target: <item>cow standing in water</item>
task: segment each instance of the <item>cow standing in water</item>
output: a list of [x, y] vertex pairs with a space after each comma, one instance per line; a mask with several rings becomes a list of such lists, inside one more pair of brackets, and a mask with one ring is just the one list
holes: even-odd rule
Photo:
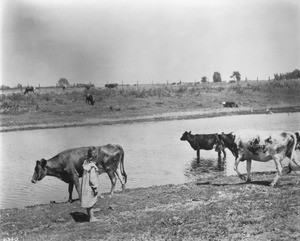
[[[282, 174], [283, 167], [281, 161], [286, 157], [290, 158], [290, 160], [296, 163], [294, 159], [294, 154], [297, 144], [297, 138], [296, 133], [279, 131], [275, 132], [266, 131], [246, 130], [240, 130], [242, 131], [233, 132], [229, 134], [223, 134], [219, 135], [219, 139], [226, 144], [236, 158], [234, 166], [234, 169], [240, 178], [246, 182], [250, 182], [251, 180], [250, 176], [252, 160], [263, 162], [267, 162], [273, 159], [277, 170], [277, 174], [273, 181], [272, 180], [271, 186], [275, 186], [278, 180]], [[239, 172], [238, 167], [239, 163], [247, 160], [246, 166], [247, 174], [246, 178]]]
[[48, 160], [43, 159], [36, 161], [36, 165], [34, 171], [31, 182], [34, 183], [41, 180], [47, 175], [56, 177], [69, 184], [69, 201], [72, 202], [72, 194], [74, 185], [80, 197], [80, 191], [79, 178], [82, 177], [83, 171], [83, 163], [88, 157], [88, 150], [92, 153], [93, 160], [99, 169], [100, 174], [107, 172], [112, 184], [110, 194], [113, 195], [116, 183], [116, 176], [118, 177], [122, 185], [122, 192], [125, 193], [125, 185], [127, 181], [127, 176], [124, 169], [124, 149], [119, 145], [108, 144], [104, 146], [97, 146], [83, 147], [66, 150], [56, 155]]
[[188, 141], [191, 146], [197, 153], [197, 161], [199, 164], [200, 160], [200, 151], [201, 149], [208, 150], [212, 150], [214, 147], [216, 152], [218, 152], [218, 168], [221, 169], [221, 151], [224, 154], [223, 161], [226, 159], [226, 155], [225, 148], [219, 141], [217, 133], [213, 134], [194, 134], [196, 135], [191, 134], [191, 130], [190, 132], [185, 131], [180, 139], [182, 141]]

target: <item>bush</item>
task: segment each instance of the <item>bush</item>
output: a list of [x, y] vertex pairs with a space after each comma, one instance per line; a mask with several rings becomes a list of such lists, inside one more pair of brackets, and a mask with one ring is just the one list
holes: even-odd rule
[[180, 85], [178, 89], [177, 88], [176, 93], [181, 94], [182, 94], [187, 91], [188, 87], [189, 86], [181, 85]]
[[229, 88], [227, 88], [231, 91], [234, 91], [238, 94], [243, 94], [244, 92], [243, 88], [240, 84], [237, 84], [229, 86]]
[[214, 72], [213, 77], [213, 82], [221, 82], [222, 81], [221, 76], [222, 75], [218, 72]]

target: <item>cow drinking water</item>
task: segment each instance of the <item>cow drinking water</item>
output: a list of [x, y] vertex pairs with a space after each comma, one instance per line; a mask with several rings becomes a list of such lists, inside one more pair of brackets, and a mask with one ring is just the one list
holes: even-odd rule
[[185, 131], [180, 139], [182, 141], [188, 141], [191, 146], [197, 153], [197, 161], [200, 162], [200, 149], [208, 150], [212, 150], [214, 147], [218, 154], [218, 166], [220, 170], [221, 168], [221, 151], [224, 154], [223, 161], [226, 159], [226, 153], [224, 149], [225, 147], [219, 142], [218, 135], [217, 133], [213, 134], [194, 134], [196, 135], [191, 134], [191, 130], [190, 132]]
[[122, 185], [122, 191], [125, 192], [125, 185], [127, 181], [127, 176], [124, 169], [124, 149], [119, 145], [108, 144], [104, 146], [98, 146], [82, 147], [66, 150], [56, 155], [48, 160], [42, 159], [40, 161], [36, 161], [36, 165], [34, 171], [31, 182], [34, 183], [41, 180], [46, 176], [54, 176], [69, 184], [69, 201], [72, 201], [72, 194], [74, 185], [80, 197], [80, 191], [79, 178], [82, 177], [83, 171], [83, 163], [88, 157], [88, 152], [91, 152], [93, 160], [99, 169], [100, 174], [106, 172], [111, 180], [111, 189], [110, 194], [113, 196], [116, 182], [116, 176], [118, 177]]

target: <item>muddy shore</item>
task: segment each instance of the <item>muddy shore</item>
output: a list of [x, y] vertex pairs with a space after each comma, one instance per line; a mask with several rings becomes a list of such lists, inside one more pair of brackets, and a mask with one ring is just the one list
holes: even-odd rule
[[221, 116], [238, 115], [264, 114], [283, 113], [287, 113], [300, 112], [300, 106], [289, 106], [285, 107], [277, 107], [265, 109], [266, 108], [259, 108], [255, 109], [249, 108], [237, 108], [211, 109], [207, 109], [199, 111], [195, 110], [194, 111], [176, 112], [170, 112], [159, 114], [148, 115], [140, 116], [127, 117], [105, 118], [89, 118], [82, 121], [76, 122], [53, 123], [37, 124], [24, 124], [20, 125], [16, 124], [12, 124], [9, 126], [0, 126], [0, 132], [6, 132], [28, 130], [42, 129], [63, 128], [72, 127], [91, 126], [104, 125], [125, 124], [137, 122], [165, 121], [174, 120], [190, 119], [209, 118]]
[[125, 194], [118, 193], [110, 198], [106, 193], [103, 198], [98, 200], [96, 207], [101, 209], [96, 214], [100, 221], [93, 223], [87, 222], [86, 210], [80, 207], [80, 203], [76, 201], [72, 203], [56, 203], [54, 199], [48, 204], [39, 205], [17, 209], [0, 210], [0, 227], [1, 231], [0, 238], [4, 240], [136, 240], [284, 240], [300, 240], [300, 194], [299, 175], [293, 174], [286, 175], [281, 178], [276, 188], [268, 186], [276, 174], [268, 173], [253, 174], [252, 183], [246, 184], [236, 176], [224, 177], [221, 172], [212, 172], [210, 173], [199, 173], [199, 177], [196, 181], [179, 185], [173, 185], [155, 186], [147, 188], [128, 189]]

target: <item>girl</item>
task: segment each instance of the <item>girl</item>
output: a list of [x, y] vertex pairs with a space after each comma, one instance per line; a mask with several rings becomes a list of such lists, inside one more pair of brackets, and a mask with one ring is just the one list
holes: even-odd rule
[[87, 212], [89, 219], [90, 222], [94, 222], [100, 220], [96, 218], [94, 216], [94, 212], [99, 210], [94, 209], [93, 207], [97, 201], [98, 187], [98, 176], [99, 176], [98, 172], [99, 170], [95, 163], [92, 161], [93, 157], [92, 153], [92, 149], [88, 149], [88, 155], [87, 160], [84, 161], [83, 166], [83, 172], [81, 188], [81, 205], [83, 208], [87, 208]]

